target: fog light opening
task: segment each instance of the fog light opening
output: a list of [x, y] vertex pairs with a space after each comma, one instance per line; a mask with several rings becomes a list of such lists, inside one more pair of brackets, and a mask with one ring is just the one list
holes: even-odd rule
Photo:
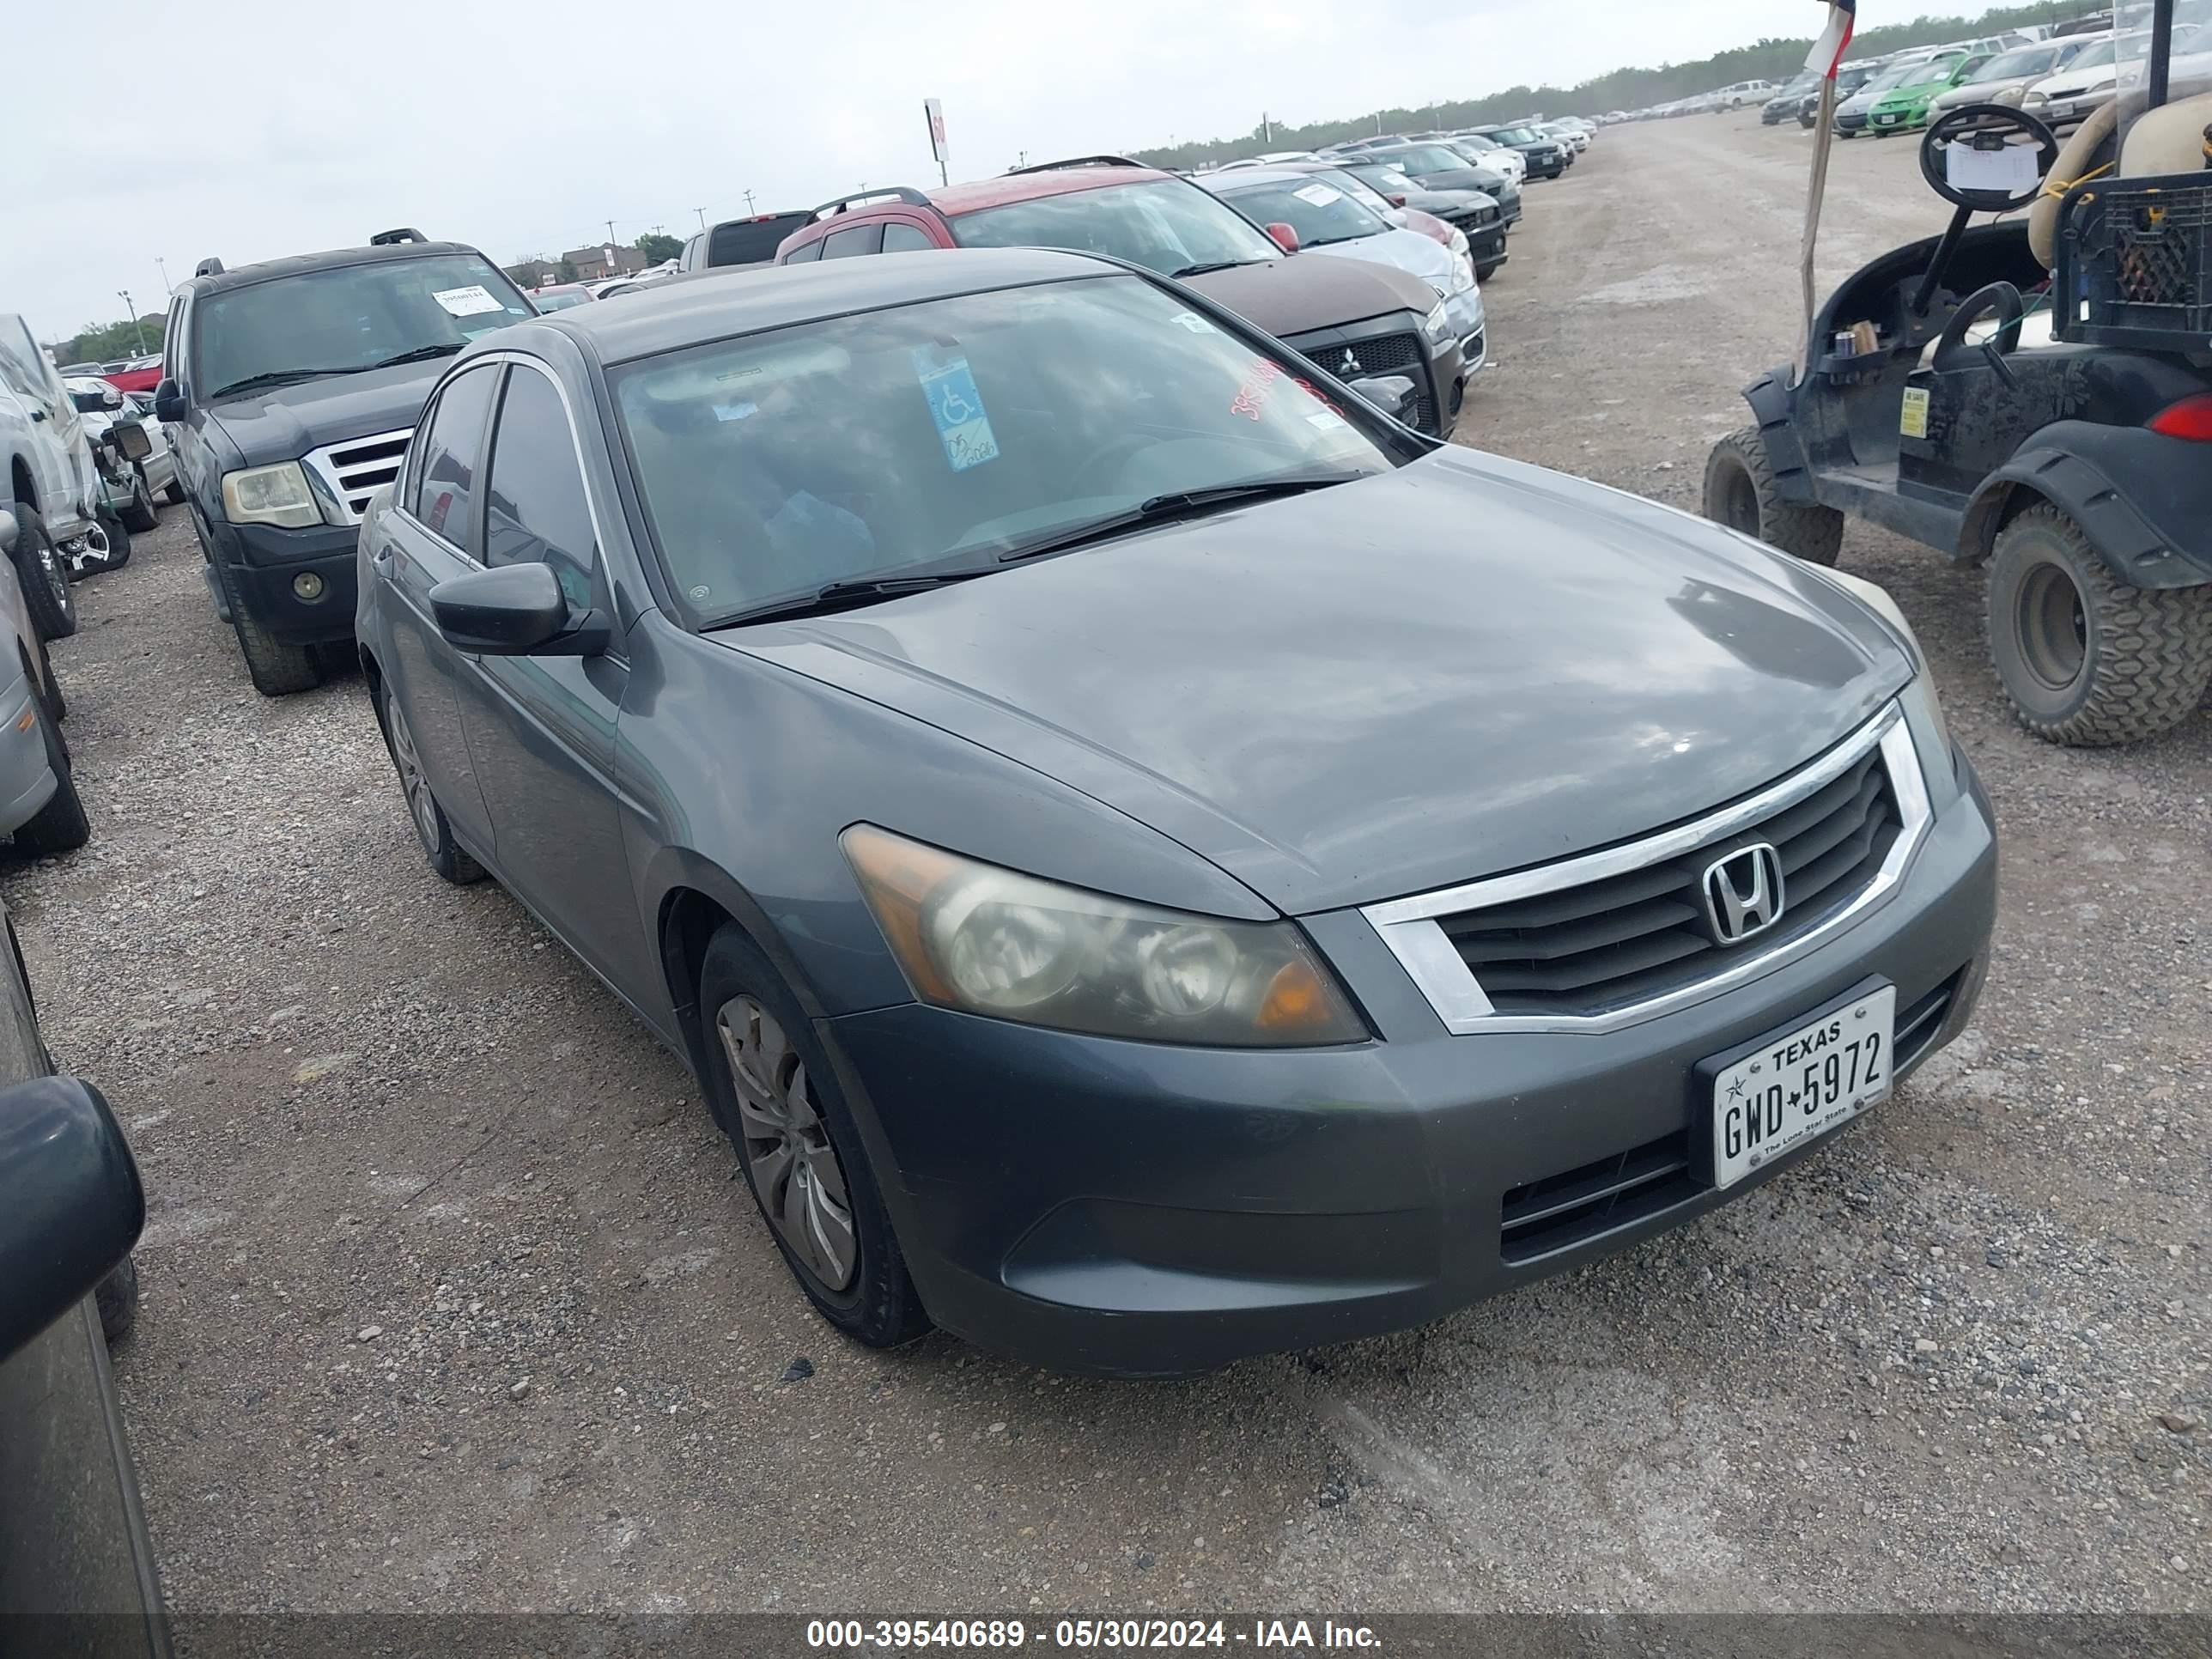
[[303, 602], [315, 603], [324, 597], [326, 589], [324, 579], [319, 574], [311, 571], [299, 574], [292, 580], [292, 588], [296, 597]]

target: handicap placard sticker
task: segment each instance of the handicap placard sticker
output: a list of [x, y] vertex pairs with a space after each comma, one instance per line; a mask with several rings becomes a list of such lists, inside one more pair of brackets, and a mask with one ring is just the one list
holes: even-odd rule
[[957, 472], [999, 457], [1000, 451], [974, 378], [965, 357], [956, 357], [942, 364], [932, 364], [927, 349], [915, 349], [914, 362], [949, 464]]

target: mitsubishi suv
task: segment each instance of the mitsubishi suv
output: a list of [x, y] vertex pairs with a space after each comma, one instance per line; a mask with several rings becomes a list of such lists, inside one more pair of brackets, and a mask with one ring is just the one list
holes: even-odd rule
[[538, 314], [526, 295], [481, 252], [404, 228], [374, 235], [367, 246], [281, 258], [229, 270], [210, 258], [174, 293], [165, 337], [165, 374], [155, 392], [155, 416], [170, 429], [179, 478], [207, 565], [206, 579], [217, 616], [234, 628], [253, 686], [268, 696], [304, 690], [321, 681], [316, 647], [351, 640], [355, 604], [354, 550], [362, 514], [374, 491], [394, 477], [428, 393], [447, 358], [489, 331]]
[[1403, 379], [1412, 388], [1391, 412], [1426, 434], [1449, 437], [1458, 416], [1469, 371], [1446, 302], [1426, 280], [1402, 270], [1344, 258], [1297, 258], [1298, 234], [1286, 223], [1260, 224], [1190, 180], [1112, 155], [1033, 165], [995, 179], [929, 191], [896, 187], [825, 203], [779, 249], [780, 264], [932, 248], [1046, 246], [1105, 255], [1180, 281], [1261, 327], [1372, 398], [1374, 381]]

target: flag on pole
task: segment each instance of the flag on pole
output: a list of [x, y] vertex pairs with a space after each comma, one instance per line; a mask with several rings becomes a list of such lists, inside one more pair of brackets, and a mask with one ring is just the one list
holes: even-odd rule
[[1805, 70], [1832, 81], [1852, 38], [1855, 27], [1856, 0], [1829, 0], [1827, 25], [1806, 59]]

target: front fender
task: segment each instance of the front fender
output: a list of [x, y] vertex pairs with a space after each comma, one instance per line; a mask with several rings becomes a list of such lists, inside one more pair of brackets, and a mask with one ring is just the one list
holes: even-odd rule
[[2162, 589], [2212, 584], [2212, 446], [2136, 428], [2062, 420], [2040, 429], [1982, 484], [1969, 508], [1960, 538], [1960, 554], [1970, 560], [1988, 556], [2001, 526], [2021, 507], [2023, 495], [2051, 502], [2075, 520], [2117, 577], [2136, 587]]
[[1793, 366], [1785, 365], [1774, 369], [1745, 388], [1743, 394], [1757, 421], [1777, 491], [1784, 499], [1809, 502], [1818, 500], [1796, 422]]

